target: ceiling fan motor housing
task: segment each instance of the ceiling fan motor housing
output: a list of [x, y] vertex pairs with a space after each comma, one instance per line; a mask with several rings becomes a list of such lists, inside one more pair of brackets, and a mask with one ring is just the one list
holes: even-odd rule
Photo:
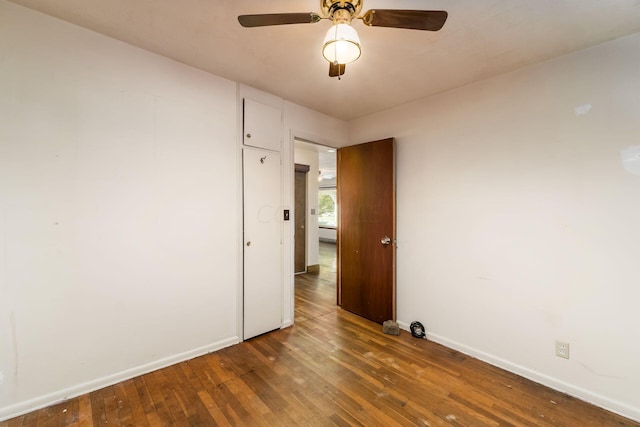
[[321, 8], [323, 15], [337, 22], [350, 22], [353, 17], [357, 17], [359, 15], [362, 8], [362, 0], [352, 0], [348, 1], [344, 0], [321, 0]]

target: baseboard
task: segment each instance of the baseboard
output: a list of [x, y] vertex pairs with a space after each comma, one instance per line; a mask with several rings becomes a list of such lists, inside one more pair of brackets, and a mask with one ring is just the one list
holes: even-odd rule
[[327, 238], [320, 237], [319, 240], [321, 242], [327, 243], [331, 243], [335, 244], [337, 239]]
[[319, 273], [320, 271], [320, 265], [318, 264], [314, 264], [316, 265], [311, 265], [307, 266], [306, 272], [309, 273]]
[[[541, 384], [617, 414], [631, 419], [635, 421], [640, 421], [640, 408], [636, 408], [615, 400], [606, 397], [558, 379], [495, 356], [427, 331], [427, 338], [432, 341], [463, 353], [510, 372], [514, 373], [537, 383]], [[398, 321], [400, 328], [408, 331], [410, 327], [408, 323]]]
[[26, 401], [17, 403], [7, 407], [0, 408], [0, 422], [12, 418], [55, 404], [63, 402], [67, 400], [141, 375], [178, 363], [237, 344], [240, 341], [238, 337], [232, 337], [208, 345], [142, 365], [100, 378], [45, 395]]

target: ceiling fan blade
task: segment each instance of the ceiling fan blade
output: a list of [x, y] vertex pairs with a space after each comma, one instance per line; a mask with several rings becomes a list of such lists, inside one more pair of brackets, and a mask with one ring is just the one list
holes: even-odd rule
[[362, 18], [363, 22], [369, 26], [374, 26], [398, 28], [434, 31], [440, 30], [444, 24], [448, 16], [446, 11], [403, 10], [379, 9], [373, 9], [366, 12]]
[[241, 15], [237, 17], [239, 22], [243, 27], [255, 27], [279, 25], [292, 24], [315, 23], [321, 21], [321, 16], [312, 12], [310, 13], [292, 13], [270, 14]]
[[338, 64], [330, 63], [329, 72], [329, 76], [332, 77], [338, 77], [342, 76], [345, 72], [346, 65], [344, 64]]

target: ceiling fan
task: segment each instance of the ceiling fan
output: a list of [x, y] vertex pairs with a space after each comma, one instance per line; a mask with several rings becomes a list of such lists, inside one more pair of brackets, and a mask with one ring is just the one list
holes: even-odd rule
[[447, 11], [406, 10], [386, 9], [371, 9], [362, 14], [363, 0], [320, 0], [321, 13], [285, 13], [242, 15], [238, 16], [239, 23], [244, 27], [256, 27], [291, 24], [301, 24], [316, 23], [323, 19], [333, 20], [333, 25], [328, 31], [324, 41], [322, 50], [324, 58], [329, 62], [329, 77], [339, 77], [345, 73], [345, 64], [352, 62], [359, 58], [361, 53], [360, 41], [355, 30], [351, 25], [352, 19], [360, 19], [368, 26], [372, 26], [434, 31], [440, 30], [448, 17]]

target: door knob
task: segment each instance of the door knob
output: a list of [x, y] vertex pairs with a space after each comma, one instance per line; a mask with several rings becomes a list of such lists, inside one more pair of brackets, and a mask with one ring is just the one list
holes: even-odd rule
[[381, 244], [385, 246], [389, 245], [391, 242], [391, 238], [390, 238], [387, 236], [386, 236], [381, 239]]
[[250, 240], [249, 242], [248, 240], [246, 243], [246, 246], [250, 246], [251, 244]]

